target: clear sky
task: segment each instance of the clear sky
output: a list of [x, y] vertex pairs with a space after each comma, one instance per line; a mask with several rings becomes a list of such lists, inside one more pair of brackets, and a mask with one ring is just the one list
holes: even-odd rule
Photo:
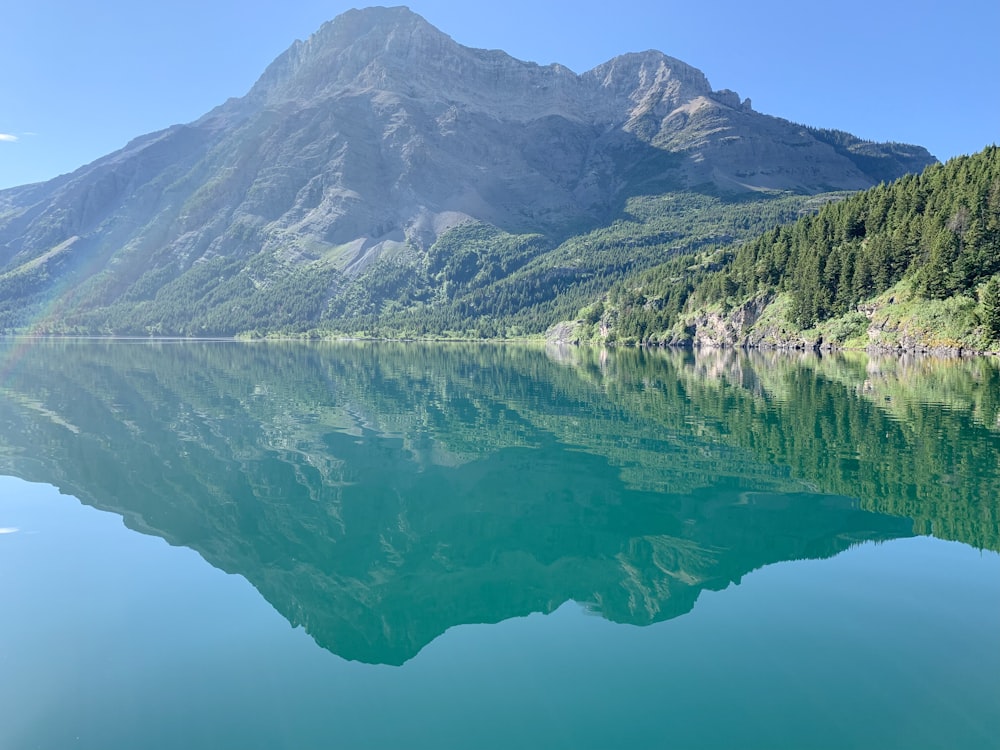
[[[655, 48], [703, 70], [715, 89], [728, 88], [752, 99], [755, 110], [815, 126], [843, 129], [867, 139], [921, 144], [942, 160], [1000, 142], [1000, 0], [950, 0], [946, 2], [870, 0], [837, 0], [833, 2], [622, 0], [614, 2], [525, 0], [485, 3], [432, 0], [411, 0], [409, 7], [466, 46], [502, 49], [516, 57], [544, 64], [557, 61], [580, 73], [621, 53]], [[0, 188], [43, 180], [72, 170], [118, 148], [136, 136], [196, 118], [229, 97], [244, 94], [274, 56], [344, 10], [364, 5], [320, 0], [184, 0], [146, 3], [135, 0], [14, 0], [0, 10]]]

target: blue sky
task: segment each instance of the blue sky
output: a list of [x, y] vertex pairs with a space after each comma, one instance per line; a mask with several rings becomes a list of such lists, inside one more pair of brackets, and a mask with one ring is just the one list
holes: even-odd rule
[[[951, 0], [947, 3], [844, 0], [833, 2], [673, 2], [582, 2], [510, 0], [487, 4], [413, 0], [408, 6], [467, 47], [500, 48], [519, 58], [542, 63], [559, 62], [580, 73], [623, 52], [658, 49], [704, 71], [715, 89], [730, 88], [751, 99], [756, 110], [815, 126], [843, 129], [868, 139], [919, 143], [943, 160], [1000, 141], [1000, 3], [995, 0]], [[305, 38], [327, 20], [358, 4], [313, 0], [176, 0], [170, 4], [114, 0], [28, 0], [9, 3], [0, 12], [0, 188], [43, 180], [74, 169], [120, 147], [135, 136], [194, 119], [231, 96], [244, 95], [268, 63], [297, 38]]]

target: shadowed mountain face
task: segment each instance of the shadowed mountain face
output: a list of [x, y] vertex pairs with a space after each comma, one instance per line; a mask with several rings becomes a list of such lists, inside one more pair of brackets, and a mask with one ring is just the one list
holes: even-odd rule
[[[303, 42], [297, 42], [271, 64], [246, 96], [226, 102], [197, 121], [138, 138], [119, 151], [47, 183], [0, 191], [0, 293], [9, 300], [58, 302], [58, 310], [37, 313], [49, 326], [124, 329], [118, 318], [94, 314], [117, 304], [139, 310], [145, 327], [165, 333], [189, 332], [197, 306], [216, 312], [215, 333], [235, 332], [249, 325], [230, 309], [249, 305], [248, 319], [308, 328], [341, 299], [344, 287], [381, 259], [419, 268], [437, 239], [454, 227], [476, 220], [509, 235], [542, 235], [541, 250], [550, 250], [567, 236], [620, 219], [630, 197], [689, 191], [738, 195], [770, 190], [804, 194], [864, 188], [924, 167], [934, 160], [923, 148], [866, 143], [846, 134], [814, 130], [758, 113], [731, 91], [714, 91], [700, 71], [655, 51], [624, 55], [579, 76], [560, 65], [540, 66], [501, 53], [463, 47], [403, 7], [348, 11]], [[287, 287], [288, 295], [309, 300], [274, 317], [275, 298], [261, 290]], [[27, 322], [7, 315], [8, 325]]]
[[0, 358], [0, 472], [55, 485], [87, 504], [123, 515], [127, 526], [197, 550], [213, 566], [245, 576], [293, 625], [302, 625], [320, 645], [350, 660], [401, 664], [451, 626], [551, 611], [571, 598], [613, 621], [642, 625], [689, 612], [703, 590], [722, 590], [756, 568], [778, 561], [831, 556], [857, 543], [926, 533], [997, 549], [1000, 524], [997, 435], [984, 425], [996, 424], [1000, 378], [991, 362], [880, 370], [878, 363], [837, 359], [792, 360], [570, 352], [570, 357], [523, 348], [378, 345], [298, 346], [8, 342]]

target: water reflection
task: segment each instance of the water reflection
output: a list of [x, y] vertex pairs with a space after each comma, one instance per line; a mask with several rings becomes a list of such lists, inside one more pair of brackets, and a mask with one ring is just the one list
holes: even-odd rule
[[129, 527], [196, 550], [213, 566], [245, 576], [290, 623], [303, 626], [321, 646], [347, 659], [400, 665], [453, 624], [497, 621], [579, 600], [612, 621], [645, 625], [689, 612], [702, 591], [723, 589], [752, 570], [778, 561], [831, 556], [857, 543], [926, 533], [998, 550], [997, 422], [1000, 382], [994, 362], [767, 356], [735, 353], [548, 351], [523, 347], [382, 344], [286, 345], [7, 341], [0, 355], [0, 472], [55, 485], [92, 506], [120, 513]]

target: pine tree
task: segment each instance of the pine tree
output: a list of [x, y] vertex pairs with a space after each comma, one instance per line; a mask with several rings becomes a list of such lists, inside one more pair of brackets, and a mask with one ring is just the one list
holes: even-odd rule
[[1000, 338], [1000, 276], [994, 275], [987, 282], [981, 294], [981, 300], [983, 319], [985, 329], [992, 339]]

